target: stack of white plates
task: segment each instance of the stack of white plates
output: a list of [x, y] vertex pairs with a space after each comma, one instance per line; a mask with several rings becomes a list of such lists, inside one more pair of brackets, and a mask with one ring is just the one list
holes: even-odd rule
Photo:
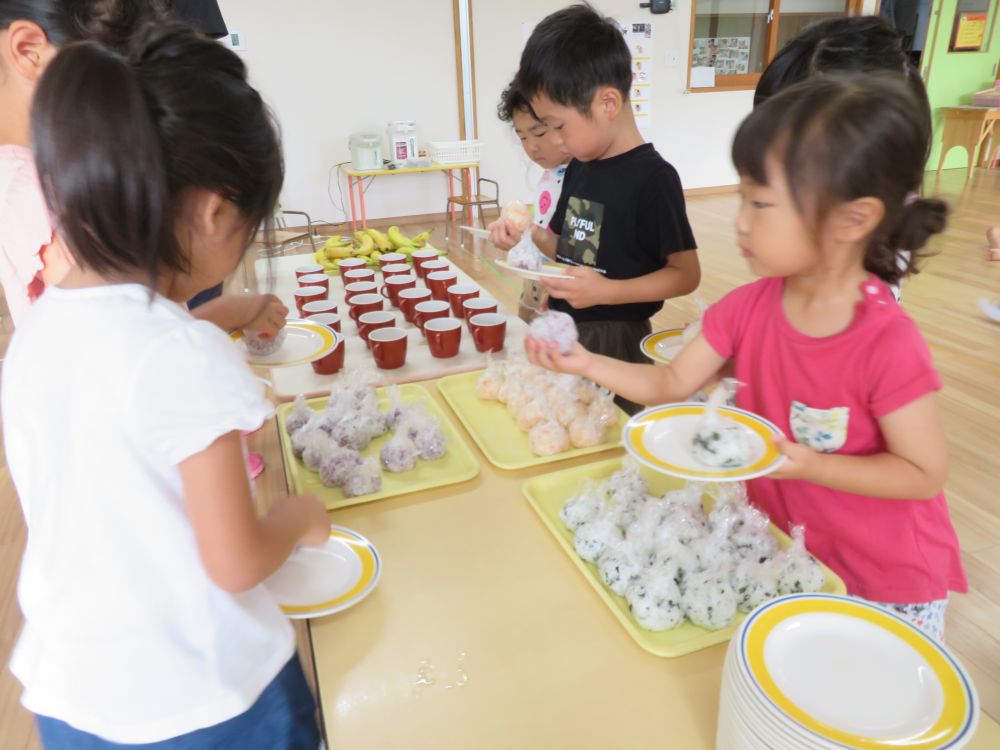
[[947, 649], [913, 625], [878, 606], [850, 598], [821, 594], [800, 594], [779, 598], [759, 607], [746, 618], [731, 641], [724, 666], [716, 748], [722, 750], [829, 750], [847, 748], [866, 750], [958, 750], [974, 736], [979, 710], [977, 695], [968, 674]]

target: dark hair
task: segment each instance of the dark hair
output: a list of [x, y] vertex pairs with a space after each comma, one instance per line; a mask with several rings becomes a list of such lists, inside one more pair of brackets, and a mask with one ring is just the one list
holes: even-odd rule
[[247, 220], [247, 245], [258, 223], [271, 217], [284, 178], [278, 133], [259, 94], [247, 82], [245, 66], [237, 55], [181, 23], [168, 22], [139, 35], [127, 59], [90, 41], [66, 45], [48, 66], [35, 95], [32, 118], [35, 157], [45, 198], [74, 256], [80, 264], [102, 274], [143, 271], [153, 283], [162, 271], [189, 271], [189, 259], [177, 238], [175, 226], [183, 190], [196, 187], [210, 190], [233, 202]]
[[578, 4], [567, 7], [548, 16], [535, 27], [522, 53], [516, 83], [527, 102], [540, 93], [563, 106], [573, 107], [585, 114], [589, 113], [596, 90], [603, 86], [613, 86], [628, 100], [632, 82], [631, 55], [615, 20], [601, 16], [591, 5]]
[[818, 74], [883, 72], [905, 76], [914, 96], [916, 114], [923, 126], [927, 143], [925, 157], [929, 155], [933, 126], [930, 106], [926, 90], [918, 71], [911, 66], [903, 42], [903, 36], [881, 16], [851, 16], [823, 20], [807, 26], [781, 49], [762, 73], [755, 90], [754, 99], [755, 107], [789, 86]]
[[44, 32], [51, 43], [59, 47], [70, 42], [87, 40], [98, 42], [113, 49], [124, 49], [132, 35], [143, 23], [163, 17], [164, 9], [161, 0], [0, 0], [0, 29], [6, 29], [16, 20], [26, 20], [37, 24]]
[[[869, 239], [864, 260], [865, 268], [891, 284], [916, 270], [916, 263], [929, 237], [944, 230], [948, 209], [942, 200], [917, 198], [914, 193], [923, 178], [925, 147], [924, 132], [913, 116], [913, 92], [898, 75], [820, 76], [791, 86], [753, 110], [738, 128], [732, 147], [733, 164], [741, 175], [761, 184], [768, 184], [767, 157], [777, 157], [799, 211], [815, 229], [821, 226], [828, 212], [838, 203], [865, 197], [877, 197], [886, 207], [883, 220]], [[903, 270], [897, 265], [899, 248], [913, 253]]]
[[500, 98], [497, 109], [497, 116], [503, 122], [512, 122], [515, 112], [521, 111], [525, 111], [534, 116], [534, 113], [530, 106], [530, 104], [518, 87], [516, 79], [513, 79], [503, 91]]

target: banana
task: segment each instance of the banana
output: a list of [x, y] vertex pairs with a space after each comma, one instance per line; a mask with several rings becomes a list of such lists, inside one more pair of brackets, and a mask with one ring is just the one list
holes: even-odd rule
[[358, 256], [369, 256], [375, 249], [375, 243], [373, 238], [368, 234], [363, 232], [359, 232], [359, 246], [353, 250], [353, 255]]
[[371, 253], [369, 257], [371, 261], [378, 262], [383, 254], [381, 251], [377, 250]]
[[321, 265], [325, 265], [327, 261], [324, 250], [320, 249], [313, 253], [314, 262]]
[[414, 247], [419, 249], [424, 247], [427, 243], [432, 234], [433, 229], [419, 233], [411, 238], [410, 242]]
[[401, 232], [398, 226], [391, 226], [388, 230], [387, 235], [393, 247], [398, 250], [400, 247], [410, 245], [412, 244], [411, 240]]
[[335, 246], [329, 247], [325, 246], [323, 251], [326, 257], [330, 260], [352, 257], [352, 245], [345, 245], [343, 246]]
[[373, 240], [377, 248], [381, 252], [390, 252], [394, 249], [392, 243], [385, 233], [370, 227], [365, 229], [365, 231]]
[[403, 245], [395, 249], [395, 252], [401, 253], [410, 256], [414, 252], [421, 248], [411, 245]]
[[351, 243], [351, 238], [340, 235], [334, 235], [327, 238], [324, 246], [343, 246]]

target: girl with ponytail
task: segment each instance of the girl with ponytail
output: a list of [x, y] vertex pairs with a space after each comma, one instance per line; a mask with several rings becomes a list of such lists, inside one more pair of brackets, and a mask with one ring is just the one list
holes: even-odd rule
[[[968, 589], [943, 490], [947, 472], [947, 450], [936, 395], [942, 384], [918, 328], [893, 298], [889, 285], [912, 272], [929, 237], [944, 230], [947, 208], [943, 202], [915, 197], [910, 192], [922, 175], [926, 141], [921, 123], [913, 117], [913, 92], [899, 76], [868, 75], [861, 77], [819, 76], [789, 87], [755, 108], [738, 129], [731, 152], [740, 177], [741, 207], [734, 222], [740, 250], [760, 280], [733, 291], [705, 312], [701, 333], [666, 367], [628, 364], [591, 354], [579, 347], [564, 357], [554, 344], [527, 340], [530, 359], [551, 369], [583, 375], [638, 403], [651, 404], [685, 400], [731, 360], [737, 378], [745, 384], [736, 394], [737, 405], [772, 420], [789, 438], [777, 440], [785, 461], [772, 475], [747, 482], [749, 497], [782, 529], [804, 524], [808, 549], [842, 576], [850, 593], [889, 606], [940, 637], [948, 592]], [[901, 268], [896, 250], [904, 245], [914, 251]]]
[[51, 60], [34, 97], [32, 137], [43, 196], [74, 263], [62, 280], [48, 288], [16, 331], [8, 349], [0, 395], [7, 460], [29, 531], [17, 589], [25, 623], [9, 666], [24, 687], [22, 702], [36, 717], [45, 750], [139, 747], [315, 750], [319, 743], [313, 702], [296, 655], [292, 628], [263, 583], [298, 545], [320, 545], [330, 537], [325, 508], [312, 496], [284, 496], [261, 518], [256, 514], [240, 442], [240, 431], [257, 427], [273, 412], [262, 387], [220, 328], [193, 318], [182, 302], [232, 273], [278, 197], [284, 173], [276, 128], [237, 55], [183, 25], [163, 23], [134, 40], [126, 57], [91, 42], [69, 43]]

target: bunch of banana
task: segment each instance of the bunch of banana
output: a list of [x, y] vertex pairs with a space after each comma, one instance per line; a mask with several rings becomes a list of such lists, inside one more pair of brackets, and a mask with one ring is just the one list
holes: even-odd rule
[[337, 235], [330, 237], [324, 244], [322, 250], [325, 257], [329, 260], [335, 260], [350, 257], [353, 251], [351, 239]]
[[390, 252], [393, 250], [394, 246], [386, 234], [376, 229], [368, 227], [364, 231], [371, 237], [380, 253]]
[[322, 266], [327, 273], [335, 273], [338, 271], [339, 259], [329, 259], [326, 255], [325, 251], [322, 248], [315, 251], [313, 255], [314, 262]]
[[353, 256], [369, 256], [376, 248], [375, 242], [371, 235], [364, 230], [359, 230], [353, 233], [358, 244], [353, 251]]

